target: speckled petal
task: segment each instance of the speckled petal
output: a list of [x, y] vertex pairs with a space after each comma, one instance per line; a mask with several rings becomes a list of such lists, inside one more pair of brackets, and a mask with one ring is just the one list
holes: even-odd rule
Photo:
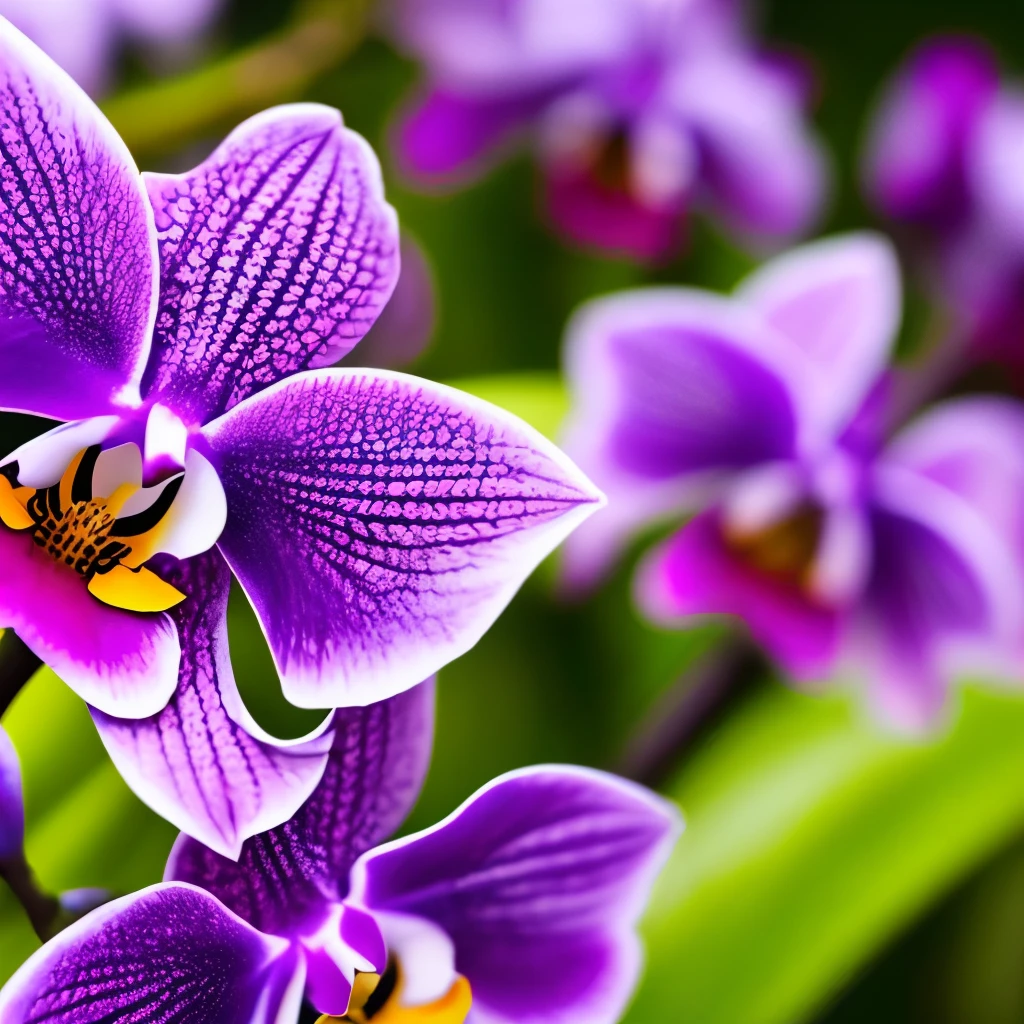
[[305, 969], [298, 951], [278, 938], [262, 935], [233, 915], [207, 893], [185, 885], [158, 885], [102, 906], [64, 931], [33, 955], [0, 992], [0, 1020], [25, 1024], [196, 1024], [208, 1021], [220, 1024], [282, 1024], [297, 1020]]
[[339, 111], [314, 103], [273, 108], [240, 125], [203, 164], [185, 175], [145, 175], [159, 233], [161, 295], [152, 355], [144, 380], [144, 392], [174, 409], [185, 422], [203, 423], [281, 379], [305, 369], [327, 366], [341, 358], [364, 336], [387, 301], [399, 275], [397, 218], [384, 199], [378, 160], [363, 138], [344, 128]]
[[138, 404], [138, 385], [148, 352], [156, 285], [156, 256], [152, 217], [140, 176], [126, 147], [104, 116], [73, 81], [8, 22], [0, 18], [0, 372], [0, 409], [20, 410], [65, 420], [106, 413], [114, 402]]
[[237, 407], [204, 430], [227, 495], [229, 515], [219, 546], [246, 591], [266, 631], [289, 700], [303, 707], [335, 707], [373, 703], [413, 686], [474, 645], [536, 565], [600, 504], [601, 496], [557, 448], [515, 417], [458, 391], [395, 373], [325, 370], [287, 382]]
[[[456, 971], [468, 979], [473, 993], [472, 1020], [491, 1024], [573, 1024], [612, 1024], [619, 1019], [639, 974], [640, 950], [635, 928], [654, 881], [682, 826], [675, 808], [644, 789], [603, 773], [579, 768], [546, 766], [513, 772], [491, 782], [440, 825], [369, 852], [354, 868], [352, 902], [371, 911], [423, 920], [440, 928], [454, 944]], [[420, 965], [410, 963], [406, 968], [412, 975]]]
[[315, 735], [302, 742], [278, 745], [265, 741], [245, 711], [233, 677], [227, 642], [227, 605], [231, 574], [221, 556], [214, 551], [185, 562], [175, 563], [163, 573], [165, 579], [189, 597], [169, 613], [177, 630], [182, 650], [177, 689], [166, 708], [154, 716], [140, 720], [117, 719], [93, 709], [93, 719], [110, 756], [134, 792], [164, 818], [226, 856], [238, 858], [244, 840], [288, 819], [305, 801], [324, 773], [331, 736]]
[[431, 680], [391, 699], [367, 707], [342, 709], [334, 715], [334, 742], [322, 782], [291, 821], [245, 842], [238, 863], [223, 857], [186, 835], [180, 837], [167, 864], [166, 879], [195, 883], [213, 893], [235, 912], [263, 931], [286, 935], [298, 931], [325, 912], [328, 905], [347, 894], [349, 869], [357, 857], [393, 834], [417, 799], [429, 764], [433, 733], [434, 684]]

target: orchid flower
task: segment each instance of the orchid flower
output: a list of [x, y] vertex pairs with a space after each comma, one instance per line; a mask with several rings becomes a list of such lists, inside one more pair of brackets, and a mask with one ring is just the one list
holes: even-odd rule
[[[959, 406], [936, 407], [886, 442], [885, 368], [899, 320], [900, 286], [895, 254], [881, 236], [844, 236], [805, 246], [762, 266], [729, 298], [683, 288], [648, 289], [600, 300], [583, 309], [570, 329], [567, 360], [576, 402], [566, 445], [609, 493], [609, 504], [567, 546], [566, 578], [578, 587], [594, 582], [630, 535], [654, 521], [696, 513], [646, 560], [638, 577], [638, 601], [653, 618], [673, 624], [701, 614], [734, 615], [794, 678], [812, 682], [845, 673], [869, 684], [875, 709], [899, 727], [917, 728], [931, 721], [942, 706], [949, 680], [964, 664], [991, 669], [1007, 666], [1022, 620], [1021, 570], [1014, 562], [1002, 506], [1010, 489], [1009, 465], [1001, 453], [1024, 439], [1006, 419], [1000, 446], [979, 439], [980, 416], [965, 416]], [[975, 500], [968, 488], [928, 468], [942, 463], [954, 441], [983, 463], [989, 500]]]
[[1000, 83], [998, 64], [993, 53], [981, 42], [961, 36], [929, 40], [913, 52], [886, 90], [871, 128], [864, 173], [866, 190], [879, 212], [906, 232], [909, 251], [935, 299], [953, 314], [955, 331], [969, 341], [968, 355], [1002, 359], [1020, 371], [1024, 370], [1024, 214], [1019, 184], [1024, 167], [1024, 88], [1018, 83]]
[[0, 460], [0, 619], [89, 704], [110, 755], [136, 792], [167, 819], [225, 853], [236, 855], [244, 838], [284, 821], [308, 796], [325, 767], [328, 735], [290, 746], [272, 742], [246, 714], [231, 673], [225, 610], [233, 570], [265, 630], [288, 699], [299, 706], [329, 708], [374, 702], [417, 684], [476, 643], [531, 571], [602, 499], [561, 452], [522, 422], [495, 407], [445, 387], [392, 372], [329, 368], [364, 336], [390, 295], [399, 271], [396, 215], [384, 199], [376, 157], [333, 109], [309, 103], [272, 109], [242, 124], [197, 169], [185, 174], [142, 174], [101, 112], [55, 64], [6, 22], [0, 25], [0, 408], [66, 421]]
[[117, 45], [121, 37], [163, 45], [179, 45], [195, 38], [211, 23], [223, 4], [222, 0], [68, 0], [0, 0], [0, 15], [8, 19], [36, 43], [91, 94], [98, 94], [108, 85]]
[[662, 258], [674, 248], [688, 210], [703, 206], [746, 242], [774, 242], [807, 232], [820, 209], [826, 184], [822, 155], [803, 118], [805, 88], [801, 75], [776, 57], [761, 53], [744, 30], [741, 5], [733, 0], [513, 0], [501, 3], [476, 0], [393, 0], [391, 23], [399, 45], [425, 64], [425, 89], [399, 127], [398, 153], [410, 177], [425, 184], [449, 185], [471, 179], [506, 141], [528, 130], [535, 138], [544, 167], [548, 207], [561, 231], [585, 244], [649, 259]]
[[248, 840], [236, 864], [183, 835], [172, 852], [163, 883], [109, 904], [72, 926], [28, 959], [0, 994], [0, 1019], [27, 1024], [124, 1024], [139, 1020], [233, 1024], [294, 1024], [302, 995], [320, 1012], [361, 1024], [460, 1024], [465, 1019], [493, 1024], [613, 1023], [628, 1001], [639, 973], [640, 949], [634, 926], [681, 825], [675, 808], [635, 785], [590, 769], [548, 766], [515, 771], [489, 783], [439, 826], [378, 846], [396, 828], [417, 797], [430, 754], [434, 688], [430, 682], [378, 705], [338, 711], [334, 744], [325, 778], [296, 816], [281, 827]]

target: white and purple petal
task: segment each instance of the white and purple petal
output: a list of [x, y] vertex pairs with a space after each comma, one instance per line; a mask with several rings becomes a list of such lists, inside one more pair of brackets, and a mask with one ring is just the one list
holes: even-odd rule
[[365, 335], [389, 298], [399, 274], [397, 219], [385, 200], [376, 156], [364, 140], [343, 126], [339, 111], [313, 103], [272, 108], [242, 124], [196, 169], [184, 175], [146, 174], [159, 237], [161, 293], [152, 354], [142, 385], [146, 394], [169, 406], [189, 425], [204, 423], [287, 376], [338, 361]]
[[358, 857], [394, 833], [416, 801], [428, 767], [433, 736], [434, 682], [430, 680], [391, 699], [367, 707], [339, 709], [333, 717], [333, 742], [324, 776], [302, 808], [287, 823], [247, 840], [236, 862], [224, 857], [186, 835], [179, 837], [167, 864], [165, 879], [193, 883], [213, 893], [239, 916], [265, 932], [290, 935], [307, 932], [347, 893], [349, 869]]
[[666, 288], [629, 292], [587, 304], [567, 329], [566, 362], [575, 408], [565, 432], [565, 449], [610, 497], [610, 503], [572, 536], [566, 546], [566, 573], [572, 586], [587, 586], [600, 575], [632, 532], [656, 520], [700, 505], [735, 471], [794, 457], [798, 433], [796, 396], [800, 391], [796, 351], [781, 359], [776, 339], [738, 305], [724, 298], [691, 290]]
[[0, 335], [0, 407], [67, 420], [105, 414], [115, 405], [138, 405], [140, 381], [149, 349], [157, 284], [156, 244], [151, 211], [140, 175], [126, 147], [107, 120], [72, 79], [6, 21], [0, 18]]
[[296, 812], [320, 781], [326, 766], [332, 736], [323, 734], [329, 725], [298, 742], [275, 742], [261, 733], [246, 713], [234, 679], [228, 650], [227, 613], [230, 573], [220, 554], [214, 551], [188, 561], [168, 564], [161, 576], [188, 597], [170, 612], [182, 650], [176, 690], [166, 707], [153, 716], [138, 720], [119, 719], [93, 709], [93, 718], [109, 755], [133, 791], [166, 820], [225, 856], [237, 859], [245, 839], [281, 824]]
[[126, 718], [144, 718], [160, 711], [168, 703], [177, 683], [180, 647], [173, 621], [167, 614], [136, 614], [101, 603], [89, 593], [81, 577], [37, 546], [28, 532], [16, 533], [0, 526], [0, 625], [15, 629], [21, 639], [83, 699], [108, 714]]
[[20, 854], [24, 835], [24, 813], [20, 763], [17, 752], [5, 730], [0, 725], [0, 860]]
[[[473, 1020], [492, 1024], [533, 1021], [549, 1024], [585, 1020], [594, 1024], [617, 1022], [639, 974], [640, 950], [635, 928], [655, 879], [681, 828], [677, 811], [644, 789], [609, 775], [585, 769], [551, 766], [516, 771], [493, 781], [437, 827], [375, 849], [358, 862], [353, 872], [352, 902], [381, 916], [386, 938], [396, 917], [433, 926], [454, 945], [455, 969], [469, 980], [473, 994]], [[433, 956], [439, 941], [407, 942], [404, 959], [414, 961], [417, 945], [422, 955]], [[417, 965], [411, 961], [402, 968], [413, 973]]]
[[474, 645], [540, 561], [601, 504], [601, 495], [556, 447], [509, 413], [455, 390], [396, 373], [326, 370], [288, 381], [240, 405], [203, 430], [227, 495], [230, 515], [219, 545], [261, 619], [289, 701], [304, 707], [334, 707], [373, 703], [413, 686]]
[[197, 1021], [216, 1021], [220, 1024], [288, 1024], [299, 1016], [305, 968], [297, 949], [279, 938], [261, 934], [228, 911], [210, 895], [190, 886], [161, 884], [104, 905], [60, 933], [38, 951], [20, 968], [0, 993], [0, 1019], [21, 1024], [128, 1024], [141, 1021], [159, 1021], [163, 1024], [193, 1024]]
[[901, 293], [899, 264], [891, 243], [882, 236], [865, 232], [842, 235], [804, 245], [766, 263], [743, 282], [735, 296], [773, 330], [793, 343], [779, 350], [780, 359], [798, 357], [807, 374], [806, 384], [798, 393], [805, 444], [814, 447], [828, 444], [835, 440], [865, 402], [885, 368], [901, 321]]

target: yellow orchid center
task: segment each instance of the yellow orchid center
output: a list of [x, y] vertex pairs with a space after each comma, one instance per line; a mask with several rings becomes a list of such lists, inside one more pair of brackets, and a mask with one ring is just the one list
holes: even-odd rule
[[93, 473], [102, 449], [98, 444], [78, 452], [56, 485], [39, 489], [19, 485], [11, 476], [0, 473], [0, 520], [8, 529], [31, 532], [34, 543], [56, 561], [85, 579], [90, 593], [105, 604], [135, 612], [161, 612], [183, 601], [186, 596], [141, 564], [156, 553], [164, 519], [181, 485], [181, 477], [170, 481], [149, 508], [137, 513], [122, 515], [123, 508], [140, 487], [124, 483], [108, 495], [93, 495]]
[[468, 980], [458, 975], [449, 991], [440, 999], [432, 1003], [414, 1006], [404, 1005], [401, 1000], [401, 977], [396, 961], [391, 961], [383, 974], [356, 972], [348, 1009], [343, 1017], [322, 1016], [316, 1024], [464, 1024], [472, 1003], [471, 989]]

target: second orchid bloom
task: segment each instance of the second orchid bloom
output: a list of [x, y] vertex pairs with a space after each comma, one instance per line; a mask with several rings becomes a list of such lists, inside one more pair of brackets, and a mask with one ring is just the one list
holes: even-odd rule
[[1021, 417], [999, 398], [978, 398], [944, 402], [892, 435], [888, 364], [900, 317], [900, 281], [894, 253], [880, 236], [854, 235], [808, 245], [761, 267], [729, 298], [689, 289], [650, 289], [599, 300], [583, 310], [570, 329], [568, 363], [576, 404], [566, 446], [609, 494], [610, 503], [567, 544], [567, 580], [579, 588], [595, 581], [633, 533], [657, 521], [695, 512], [692, 519], [645, 560], [638, 581], [637, 598], [650, 615], [666, 623], [713, 612], [737, 617], [794, 678], [809, 682], [846, 674], [860, 680], [883, 717], [912, 729], [936, 719], [952, 676], [965, 668], [1005, 670], [1019, 654], [1023, 606], [1010, 494], [1020, 483]]

